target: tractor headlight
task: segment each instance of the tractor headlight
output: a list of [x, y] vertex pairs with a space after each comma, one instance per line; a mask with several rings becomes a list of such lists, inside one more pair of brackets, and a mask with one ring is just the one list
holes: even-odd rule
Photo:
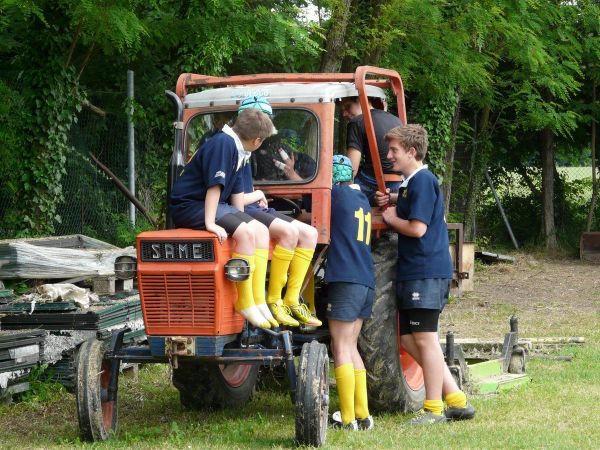
[[114, 269], [115, 275], [118, 279], [123, 280], [131, 279], [136, 276], [137, 264], [137, 258], [130, 256], [124, 255], [116, 258], [114, 264]]
[[231, 258], [225, 265], [225, 274], [227, 278], [231, 281], [236, 282], [244, 281], [248, 279], [250, 274], [250, 268], [248, 263], [246, 260], [238, 258]]

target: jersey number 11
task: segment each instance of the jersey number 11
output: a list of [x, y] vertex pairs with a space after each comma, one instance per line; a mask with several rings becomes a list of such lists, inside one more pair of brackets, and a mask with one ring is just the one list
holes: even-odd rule
[[[365, 242], [366, 246], [370, 244], [371, 232], [371, 211], [365, 215], [363, 208], [358, 209], [360, 210], [355, 211], [354, 217], [358, 219], [358, 225], [357, 240], [361, 242]], [[367, 225], [365, 234], [365, 222]]]

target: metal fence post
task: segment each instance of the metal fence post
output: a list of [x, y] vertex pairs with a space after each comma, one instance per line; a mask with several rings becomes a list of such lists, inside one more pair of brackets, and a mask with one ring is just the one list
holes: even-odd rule
[[[128, 181], [130, 191], [135, 197], [135, 140], [133, 116], [134, 83], [134, 72], [131, 70], [127, 70], [127, 94], [129, 103], [129, 107], [127, 112], [128, 116]], [[136, 215], [135, 205], [131, 202], [129, 204], [129, 217], [132, 227], [135, 227]]]

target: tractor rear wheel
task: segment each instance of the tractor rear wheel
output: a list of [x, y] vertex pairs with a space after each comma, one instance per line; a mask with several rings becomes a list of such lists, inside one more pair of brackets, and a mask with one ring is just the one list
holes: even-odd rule
[[253, 395], [258, 374], [258, 365], [236, 364], [219, 365], [198, 363], [197, 361], [185, 361], [180, 358], [177, 370], [173, 369], [173, 384], [179, 391], [181, 404], [186, 408], [194, 410], [212, 408], [216, 409], [238, 407], [246, 403]]
[[397, 243], [396, 233], [387, 232], [373, 242], [372, 247], [376, 278], [376, 294], [371, 318], [364, 322], [359, 339], [359, 349], [367, 370], [368, 382], [369, 408], [375, 411], [389, 411], [412, 412], [421, 409], [425, 396], [422, 370], [413, 358], [400, 347], [399, 341], [398, 318], [395, 290]]
[[299, 360], [295, 400], [296, 426], [296, 440], [299, 445], [318, 447], [325, 443], [328, 421], [329, 399], [329, 387], [328, 383], [329, 363], [326, 346], [316, 341], [312, 341], [303, 345]]
[[[103, 441], [108, 439], [117, 431], [117, 416], [118, 400], [116, 390], [113, 399], [109, 399], [109, 387], [111, 380], [111, 370], [112, 360], [105, 358], [106, 348], [104, 342], [94, 339], [87, 340], [79, 347], [76, 358], [76, 400], [80, 431], [83, 438], [88, 441]], [[117, 359], [114, 364], [120, 364]], [[118, 377], [118, 370], [114, 376]], [[118, 384], [118, 378], [114, 381]]]

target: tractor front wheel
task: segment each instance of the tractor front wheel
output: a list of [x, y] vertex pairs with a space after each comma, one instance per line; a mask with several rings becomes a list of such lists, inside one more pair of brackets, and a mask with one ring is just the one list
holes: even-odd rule
[[299, 361], [295, 401], [296, 425], [296, 439], [298, 444], [316, 447], [321, 446], [325, 442], [328, 422], [329, 398], [329, 387], [328, 383], [329, 361], [326, 345], [313, 341], [303, 345]]
[[76, 392], [77, 410], [81, 435], [86, 441], [103, 441], [109, 439], [117, 430], [117, 413], [118, 403], [116, 386], [118, 386], [118, 370], [114, 371], [117, 378], [114, 382], [115, 389], [112, 399], [109, 390], [113, 371], [111, 369], [112, 364], [119, 364], [119, 361], [105, 358], [106, 348], [103, 342], [96, 339], [91, 339], [81, 344], [77, 353], [76, 362]]

